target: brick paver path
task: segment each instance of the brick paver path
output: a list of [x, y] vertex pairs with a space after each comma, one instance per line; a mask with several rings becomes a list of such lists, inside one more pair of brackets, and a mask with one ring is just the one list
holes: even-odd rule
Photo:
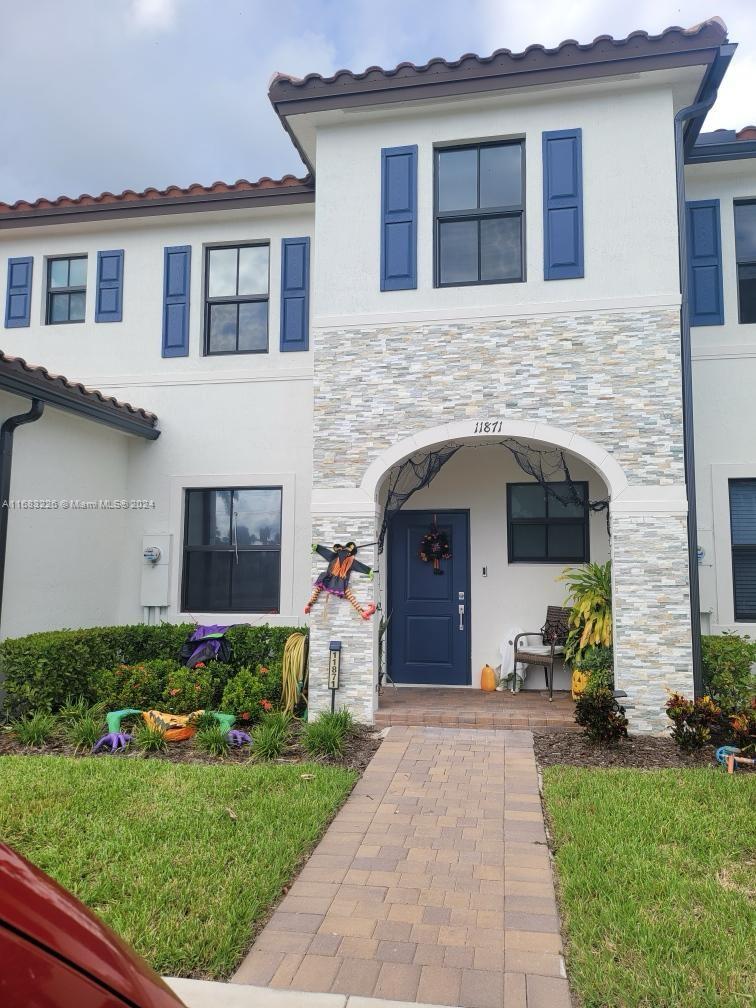
[[547, 691], [525, 690], [518, 693], [451, 688], [395, 687], [385, 686], [381, 695], [375, 721], [378, 727], [402, 725], [500, 729], [575, 729], [575, 706], [568, 692], [555, 692], [553, 702], [549, 702]]
[[541, 808], [531, 734], [526, 731], [497, 731], [395, 726], [237, 973], [233, 981], [296, 990], [343, 993], [470, 1008], [568, 1008], [570, 1001], [561, 952], [558, 918]]

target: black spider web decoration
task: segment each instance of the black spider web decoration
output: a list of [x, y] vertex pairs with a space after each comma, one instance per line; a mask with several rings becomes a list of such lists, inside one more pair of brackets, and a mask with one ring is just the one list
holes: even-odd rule
[[[394, 517], [415, 493], [429, 485], [448, 461], [461, 449], [500, 445], [511, 453], [521, 470], [541, 485], [546, 493], [564, 506], [585, 506], [583, 495], [571, 476], [564, 452], [557, 448], [536, 448], [515, 438], [507, 438], [474, 444], [452, 444], [413, 455], [389, 471], [387, 494], [377, 544], [379, 553], [383, 552], [387, 532]], [[610, 535], [609, 499], [602, 498], [587, 502], [588, 509], [593, 512], [606, 511], [607, 530]]]

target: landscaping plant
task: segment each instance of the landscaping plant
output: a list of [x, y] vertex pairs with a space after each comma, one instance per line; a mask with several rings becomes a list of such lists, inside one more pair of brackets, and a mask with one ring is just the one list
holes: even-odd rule
[[65, 723], [87, 717], [102, 721], [106, 712], [105, 704], [99, 701], [91, 703], [84, 697], [80, 696], [75, 699], [69, 697], [58, 712], [57, 717], [60, 722]]
[[176, 672], [180, 667], [177, 661], [165, 659], [154, 659], [131, 665], [122, 664], [112, 669], [101, 669], [94, 677], [96, 693], [105, 705], [106, 710], [117, 710], [130, 707], [142, 710], [161, 709], [169, 675]]
[[722, 711], [709, 695], [691, 701], [679, 694], [671, 694], [665, 707], [667, 715], [673, 723], [672, 738], [680, 748], [687, 750], [695, 750], [720, 739], [724, 726]]
[[614, 686], [613, 657], [613, 650], [612, 646], [596, 645], [590, 645], [584, 651], [580, 659], [580, 669], [587, 677], [587, 682], [585, 688], [587, 692], [603, 689], [613, 690]]
[[209, 755], [220, 757], [226, 755], [229, 749], [229, 744], [227, 733], [216, 721], [214, 725], [198, 729], [194, 737], [194, 743], [199, 750]]
[[161, 729], [152, 727], [141, 721], [135, 728], [133, 732], [133, 743], [136, 748], [140, 750], [146, 755], [153, 753], [161, 753], [167, 750], [167, 742], [165, 736], [165, 732]]
[[10, 723], [11, 732], [22, 745], [33, 747], [38, 747], [47, 743], [55, 733], [56, 727], [56, 720], [54, 716], [46, 712], [42, 711]]
[[160, 709], [168, 713], [187, 714], [197, 710], [213, 709], [217, 686], [215, 661], [192, 669], [182, 666], [171, 668], [168, 673]]
[[578, 568], [568, 568], [557, 578], [567, 584], [567, 602], [572, 608], [569, 619], [570, 628], [565, 649], [565, 659], [580, 667], [581, 658], [586, 647], [600, 645], [608, 648], [613, 642], [611, 579], [611, 561], [604, 564], [590, 563]]
[[104, 730], [104, 719], [87, 713], [78, 717], [69, 718], [60, 724], [60, 732], [63, 738], [77, 750], [90, 750], [102, 735]]
[[263, 760], [272, 760], [278, 758], [287, 746], [291, 716], [283, 711], [265, 713], [252, 732], [253, 755], [257, 758]]
[[244, 667], [226, 684], [220, 703], [221, 710], [235, 715], [240, 722], [249, 723], [256, 721], [263, 713], [272, 709], [275, 702], [281, 698], [281, 677], [280, 666], [258, 666], [255, 671], [250, 667]]
[[756, 660], [756, 643], [747, 636], [726, 632], [721, 635], [713, 636], [705, 635], [701, 637], [702, 665], [704, 691], [713, 698], [725, 711], [747, 708], [756, 694], [756, 679], [752, 670], [752, 665]]
[[585, 734], [592, 743], [609, 746], [617, 745], [620, 739], [627, 737], [628, 720], [625, 716], [625, 709], [618, 703], [610, 689], [600, 687], [584, 693], [577, 699], [575, 707], [575, 721], [584, 728]]
[[323, 712], [314, 720], [307, 723], [303, 728], [301, 740], [305, 751], [312, 756], [337, 756], [343, 753], [345, 742], [351, 726], [351, 716], [345, 711], [337, 712]]

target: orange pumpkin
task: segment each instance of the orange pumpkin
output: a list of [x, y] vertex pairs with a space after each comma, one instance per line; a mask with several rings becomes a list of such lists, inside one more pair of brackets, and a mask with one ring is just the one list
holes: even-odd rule
[[481, 690], [486, 691], [494, 691], [496, 688], [496, 679], [494, 670], [490, 665], [485, 664], [481, 672]]

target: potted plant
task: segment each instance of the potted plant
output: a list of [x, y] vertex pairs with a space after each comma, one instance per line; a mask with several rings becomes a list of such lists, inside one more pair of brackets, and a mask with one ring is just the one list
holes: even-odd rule
[[[558, 579], [567, 585], [567, 602], [571, 607], [568, 635], [565, 648], [565, 661], [572, 665], [572, 693], [574, 698], [584, 691], [590, 679], [591, 666], [596, 665], [595, 671], [606, 671], [607, 657], [611, 665], [612, 659], [596, 649], [606, 650], [611, 648], [613, 641], [611, 582], [611, 561], [601, 564], [591, 563], [579, 568], [567, 568]], [[589, 667], [583, 668], [586, 661]]]

